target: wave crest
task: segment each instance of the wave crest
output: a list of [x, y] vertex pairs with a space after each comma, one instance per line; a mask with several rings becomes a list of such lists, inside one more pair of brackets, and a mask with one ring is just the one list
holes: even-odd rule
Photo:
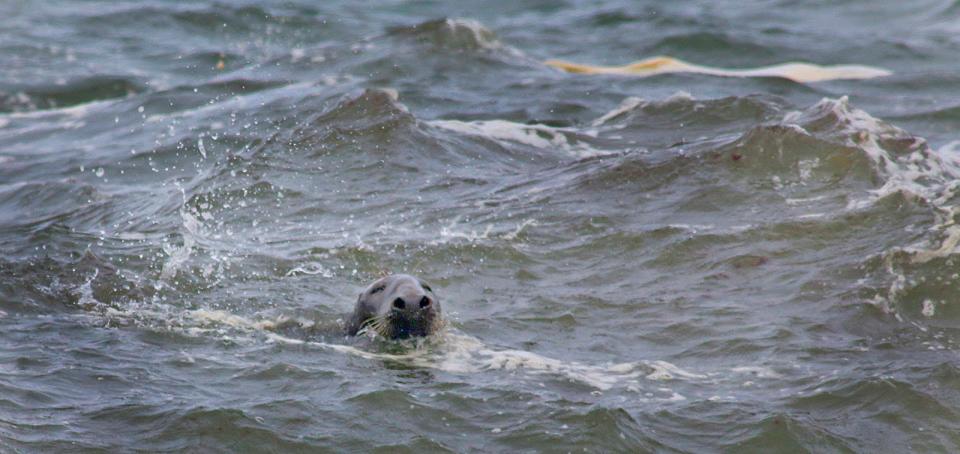
[[429, 44], [435, 48], [462, 51], [490, 50], [501, 49], [505, 47], [497, 38], [495, 34], [480, 23], [472, 19], [458, 18], [442, 18], [424, 22], [416, 25], [390, 28], [389, 33], [394, 35], [410, 37], [422, 43]]

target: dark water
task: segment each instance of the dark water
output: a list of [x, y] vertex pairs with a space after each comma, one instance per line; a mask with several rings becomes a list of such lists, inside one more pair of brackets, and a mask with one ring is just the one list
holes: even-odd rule
[[[227, 452], [406, 451], [955, 452], [960, 449], [960, 330], [957, 191], [960, 187], [960, 4], [954, 1], [886, 2], [552, 2], [520, 0], [500, 3], [384, 2], [375, 7], [348, 2], [40, 2], [0, 1], [0, 443], [0, 452], [197, 451]], [[336, 329], [362, 287], [385, 271], [414, 273], [433, 283], [451, 323], [444, 333], [415, 345], [342, 338]], [[723, 67], [754, 67], [790, 61], [863, 64], [890, 69], [892, 77], [804, 85], [778, 79], [740, 79], [678, 74], [643, 78], [571, 75], [541, 65], [548, 58], [617, 65], [655, 54]]]

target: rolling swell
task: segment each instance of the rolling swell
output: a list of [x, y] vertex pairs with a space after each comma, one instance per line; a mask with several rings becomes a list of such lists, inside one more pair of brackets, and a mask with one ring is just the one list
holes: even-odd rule
[[[811, 281], [824, 278], [789, 271], [803, 261], [829, 262], [832, 256], [788, 253], [784, 243], [831, 242], [831, 232], [847, 232], [859, 225], [882, 225], [890, 195], [858, 208], [848, 200], [886, 186], [899, 158], [923, 149], [923, 144], [879, 123], [872, 129], [856, 129], [863, 115], [851, 112], [841, 101], [826, 101], [798, 113], [752, 115], [754, 125], [733, 139], [708, 138], [649, 152], [617, 152], [611, 135], [631, 128], [619, 115], [589, 126], [595, 130], [501, 123], [430, 123], [417, 119], [390, 91], [370, 90], [344, 99], [302, 123], [280, 131], [237, 156], [199, 153], [213, 145], [187, 144], [196, 153], [198, 174], [182, 184], [182, 205], [157, 211], [152, 216], [171, 217], [179, 227], [170, 242], [164, 244], [162, 266], [144, 270], [158, 282], [141, 295], [134, 285], [113, 281], [107, 267], [78, 261], [94, 275], [91, 281], [65, 280], [52, 292], [33, 297], [39, 305], [66, 302], [105, 318], [106, 326], [127, 326], [192, 333], [229, 332], [233, 308], [203, 301], [225, 285], [237, 291], [286, 279], [299, 263], [312, 262], [330, 270], [328, 276], [349, 277], [349, 268], [371, 277], [384, 267], [404, 267], [407, 259], [428, 272], [441, 272], [429, 263], [450, 263], [467, 270], [481, 270], [484, 266], [517, 267], [534, 282], [567, 257], [583, 263], [566, 266], [570, 278], [598, 287], [635, 278], [635, 274], [582, 257], [585, 251], [618, 248], [622, 252], [605, 254], [605, 261], [640, 262], [648, 277], [633, 284], [654, 300], [682, 291], [678, 284], [660, 278], [658, 269], [684, 270], [710, 284], [692, 286], [695, 293], [740, 288], [737, 280], [756, 275], [752, 292], [762, 295], [767, 287], [802, 295]], [[502, 162], [522, 163], [532, 174], [520, 184], [491, 169], [479, 173], [491, 190], [445, 190], [453, 199], [498, 201], [474, 212], [469, 226], [453, 225], [418, 234], [404, 229], [428, 227], [456, 204], [420, 205], [412, 201], [401, 210], [371, 198], [371, 206], [384, 210], [376, 215], [317, 198], [317, 180], [326, 176], [323, 166], [334, 166], [341, 175], [389, 186], [377, 162], [390, 162], [395, 175], [416, 175], [470, 162]], [[148, 406], [128, 409], [142, 419], [145, 432], [139, 438], [150, 446], [179, 447], [168, 439], [188, 426], [210, 445], [302, 447], [299, 441], [270, 433], [239, 410], [165, 410], [158, 415]], [[842, 434], [788, 415], [759, 418], [729, 445], [738, 449], [773, 443], [798, 447], [849, 447]], [[755, 327], [735, 338], [714, 330], [707, 339], [685, 342], [676, 358], [762, 355], [781, 335]], [[612, 221], [570, 244], [542, 209], [591, 197], [591, 209], [610, 217], [627, 196], [637, 211], [615, 214]], [[629, 446], [673, 446], [642, 430], [627, 410], [602, 409], [561, 419], [567, 424], [617, 428], [610, 435]], [[811, 199], [792, 207], [849, 210], [849, 214], [821, 227], [819, 220], [799, 221], [808, 212], [797, 208], [794, 223], [750, 213], [752, 204], [777, 203], [789, 210], [790, 197]], [[694, 317], [660, 328], [669, 332], [703, 331], [706, 323], [733, 326], [744, 321], [747, 311], [717, 311], [712, 319]], [[355, 231], [357, 247], [335, 236], [338, 212], [350, 212], [375, 226], [394, 225]], [[729, 113], [730, 102], [706, 102], [703, 116], [680, 109], [695, 122], [751, 121]], [[276, 314], [296, 315], [302, 309], [279, 309], [270, 300], [246, 304], [239, 312], [261, 318]], [[538, 426], [521, 426], [500, 432], [505, 446], [523, 446]], [[593, 150], [610, 150], [585, 159], [572, 156], [563, 148], [575, 138]], [[260, 243], [287, 242], [282, 258], [255, 258]], [[634, 215], [641, 229], [611, 240], [611, 227]], [[474, 328], [483, 333], [527, 330], [533, 320]], [[578, 310], [568, 326], [575, 337], [583, 336], [592, 316]], [[682, 226], [683, 215], [713, 212], [710, 226]], [[204, 321], [188, 321], [200, 314], [189, 306], [224, 309], [227, 313]], [[199, 434], [219, 431], [261, 434], [231, 441]], [[115, 408], [87, 416], [96, 424], [117, 420]], [[517, 226], [526, 218], [537, 222], [517, 229], [497, 213], [510, 206]], [[920, 222], [929, 222], [929, 204], [912, 204]], [[804, 311], [780, 303], [780, 311], [790, 313], [804, 326]], [[49, 274], [54, 262], [12, 275]], [[256, 224], [270, 215], [286, 221], [266, 229]], [[841, 290], [853, 283], [855, 273], [831, 284]], [[541, 287], [541, 294], [557, 302], [563, 293]], [[564, 436], [587, 447], [600, 439]], [[834, 260], [833, 267], [845, 270], [858, 264]], [[367, 396], [381, 407], [388, 399], [376, 393]], [[292, 220], [313, 219], [312, 232]], [[889, 244], [905, 244], [894, 227]], [[187, 308], [175, 301], [188, 296], [193, 300]], [[548, 436], [529, 443], [548, 443], [559, 438]], [[529, 160], [530, 151], [551, 159]], [[420, 218], [401, 216], [412, 207]], [[769, 270], [781, 270], [791, 277], [785, 280]], [[240, 231], [247, 240], [227, 241]], [[518, 237], [525, 228], [541, 234]], [[236, 333], [261, 329], [252, 324]], [[30, 285], [11, 280], [11, 288]], [[932, 175], [919, 186], [943, 177]], [[328, 208], [303, 211], [305, 205]], [[702, 181], [715, 181], [707, 192]], [[603, 302], [615, 293], [601, 292]], [[802, 162], [818, 162], [805, 170]], [[412, 188], [428, 189], [425, 181]], [[373, 444], [391, 445], [387, 438]], [[295, 241], [289, 235], [311, 237]], [[599, 343], [582, 339], [588, 347]]]
[[[51, 11], [38, 6], [13, 19], [19, 32], [0, 31], [11, 53], [36, 48], [56, 71], [0, 65], [0, 72], [13, 71], [0, 114], [0, 310], [0, 420], [0, 450], [163, 450], [258, 451], [474, 450], [729, 451], [953, 451], [957, 445], [955, 262], [957, 169], [948, 74], [937, 56], [951, 54], [941, 31], [905, 24], [919, 17], [883, 17], [892, 37], [876, 44], [856, 6], [757, 11], [731, 4], [701, 12], [670, 5], [607, 5], [600, 14], [512, 2], [506, 15], [474, 10], [469, 19], [422, 19], [468, 13], [440, 5], [384, 5], [375, 11], [266, 2], [257, 6], [145, 4]], [[588, 55], [599, 61], [627, 61], [660, 46], [750, 65], [797, 57], [825, 64], [838, 60], [837, 50], [823, 50], [824, 10], [847, 14], [842, 33], [862, 63], [895, 69], [896, 76], [859, 83], [841, 81], [805, 86], [783, 82], [670, 75], [648, 79], [571, 77], [538, 63], [551, 56]], [[405, 343], [342, 336], [341, 325], [360, 288], [385, 272], [407, 272], [425, 277], [442, 297], [448, 326], [434, 338]], [[31, 70], [64, 79], [23, 82]], [[28, 55], [3, 60], [22, 66]]]

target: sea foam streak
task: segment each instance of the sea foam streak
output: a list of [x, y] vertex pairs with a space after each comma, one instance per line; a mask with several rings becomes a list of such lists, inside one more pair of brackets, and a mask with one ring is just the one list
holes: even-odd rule
[[647, 77], [660, 74], [675, 73], [692, 73], [728, 77], [778, 77], [801, 83], [807, 83], [846, 79], [867, 79], [891, 75], [890, 71], [881, 68], [859, 65], [844, 65], [822, 66], [808, 63], [794, 62], [749, 69], [730, 69], [698, 65], [667, 56], [657, 56], [621, 66], [606, 66], [581, 64], [560, 60], [547, 60], [545, 64], [571, 73], [588, 74], [602, 74], [625, 75], [639, 77]]
[[[628, 362], [599, 366], [583, 364], [578, 362], [558, 360], [527, 351], [508, 349], [497, 349], [488, 346], [478, 339], [461, 333], [447, 331], [440, 334], [430, 348], [417, 348], [409, 353], [401, 354], [376, 353], [347, 345], [293, 339], [269, 332], [268, 337], [275, 342], [300, 345], [310, 345], [373, 360], [384, 360], [401, 362], [417, 367], [430, 368], [456, 374], [469, 374], [494, 370], [558, 376], [601, 390], [609, 390], [619, 385], [627, 386], [636, 384], [638, 379], [643, 378], [650, 380], [705, 379], [709, 376], [686, 371], [666, 361], [650, 361]], [[670, 398], [677, 399], [677, 395], [671, 393]]]
[[[560, 360], [521, 350], [490, 347], [477, 338], [448, 329], [416, 343], [407, 353], [399, 354], [373, 352], [350, 345], [292, 338], [278, 333], [279, 329], [293, 324], [308, 329], [314, 322], [284, 317], [274, 319], [254, 320], [228, 311], [207, 309], [179, 310], [168, 305], [144, 303], [118, 307], [101, 304], [88, 305], [110, 324], [140, 324], [177, 331], [196, 336], [211, 335], [228, 336], [235, 341], [242, 340], [235, 335], [245, 333], [256, 337], [263, 336], [271, 342], [282, 344], [314, 347], [372, 360], [393, 361], [416, 367], [435, 369], [454, 374], [471, 374], [487, 371], [501, 371], [560, 377], [603, 391], [619, 387], [635, 390], [639, 389], [641, 379], [658, 382], [676, 380], [707, 380], [709, 375], [690, 372], [666, 361], [655, 360], [596, 365]], [[668, 400], [682, 400], [683, 397], [671, 391], [664, 394], [664, 388], [656, 387], [653, 395]], [[91, 300], [89, 281], [77, 290], [84, 300]]]
[[[264, 331], [269, 340], [284, 344], [313, 346], [373, 360], [397, 361], [417, 367], [430, 368], [457, 374], [462, 374], [493, 370], [512, 371], [560, 376], [602, 390], [608, 390], [618, 385], [636, 384], [637, 379], [644, 378], [657, 381], [679, 379], [690, 380], [708, 379], [707, 375], [690, 372], [668, 362], [659, 360], [620, 363], [597, 366], [571, 361], [558, 360], [527, 351], [489, 347], [477, 338], [451, 330], [445, 330], [431, 337], [428, 349], [422, 343], [408, 353], [400, 354], [378, 353], [365, 350], [349, 345], [294, 339], [271, 331], [277, 326], [286, 323], [287, 319], [276, 321], [255, 321], [222, 311], [200, 311], [188, 311], [189, 315], [204, 323], [214, 322], [248, 330]], [[671, 399], [677, 399], [676, 395], [671, 394]]]

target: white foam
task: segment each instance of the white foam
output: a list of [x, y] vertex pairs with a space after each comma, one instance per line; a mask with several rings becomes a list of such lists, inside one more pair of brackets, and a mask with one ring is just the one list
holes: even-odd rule
[[527, 219], [518, 225], [515, 230], [504, 235], [502, 239], [511, 240], [515, 240], [526, 227], [531, 226], [536, 226], [537, 224], [536, 219]]
[[763, 378], [777, 379], [782, 378], [782, 375], [768, 367], [758, 366], [741, 366], [729, 369], [733, 372], [739, 374], [748, 374], [756, 377]]
[[113, 104], [116, 100], [101, 100], [67, 107], [27, 111], [23, 112], [15, 112], [0, 114], [0, 118], [27, 119], [34, 119], [52, 117], [64, 117], [77, 120], [86, 117], [90, 113], [93, 108]]
[[326, 278], [331, 278], [334, 276], [333, 272], [317, 262], [310, 262], [289, 270], [285, 275], [289, 277], [302, 274], [311, 275], [319, 275]]
[[444, 23], [445, 27], [453, 30], [458, 29], [468, 29], [472, 34], [476, 43], [482, 47], [492, 49], [501, 47], [503, 45], [497, 40], [492, 37], [492, 33], [479, 22], [473, 19], [463, 18], [445, 18]]
[[[683, 102], [692, 102], [696, 101], [695, 97], [687, 91], [680, 90], [661, 100], [657, 101], [647, 101], [638, 97], [628, 97], [624, 99], [618, 107], [604, 114], [592, 122], [592, 127], [599, 127], [604, 125], [611, 120], [619, 116], [647, 105], [660, 106], [665, 106], [676, 103]], [[703, 109], [702, 103], [697, 103], [694, 109]]]
[[[272, 341], [296, 345], [311, 345], [371, 360], [386, 360], [405, 363], [417, 367], [430, 368], [456, 374], [473, 374], [485, 371], [502, 371], [540, 375], [552, 375], [562, 377], [604, 391], [619, 386], [634, 386], [637, 378], [660, 381], [679, 380], [703, 380], [707, 375], [692, 373], [663, 360], [599, 365], [590, 365], [572, 361], [562, 361], [526, 351], [509, 349], [497, 349], [489, 347], [476, 338], [467, 335], [446, 331], [430, 344], [430, 348], [418, 348], [406, 354], [388, 354], [371, 352], [347, 345], [311, 342], [287, 338], [274, 333], [267, 334]], [[672, 391], [667, 399], [672, 401], [686, 399]]]
[[688, 379], [704, 379], [708, 377], [705, 375], [692, 373], [684, 370], [671, 363], [660, 360], [656, 360], [648, 364], [655, 370], [646, 376], [647, 378], [659, 380], [667, 380], [679, 378]]
[[466, 240], [469, 242], [476, 242], [479, 240], [485, 240], [489, 238], [493, 228], [489, 223], [482, 232], [474, 230], [458, 229], [456, 225], [457, 218], [448, 225], [441, 227], [440, 238], [432, 242], [435, 244], [440, 244], [445, 243], [451, 239], [461, 239]]
[[[933, 259], [954, 254], [960, 241], [960, 228], [953, 225], [957, 209], [949, 204], [960, 186], [960, 142], [952, 142], [939, 150], [933, 150], [921, 139], [914, 138], [903, 130], [885, 123], [862, 110], [851, 107], [847, 96], [836, 99], [825, 98], [809, 109], [785, 114], [782, 124], [790, 124], [827, 115], [835, 117], [833, 130], [826, 132], [828, 140], [839, 140], [843, 145], [862, 150], [874, 165], [874, 169], [883, 182], [880, 188], [861, 194], [852, 194], [846, 208], [849, 212], [868, 208], [888, 197], [896, 195], [912, 200], [922, 200], [931, 205], [938, 224], [932, 229], [939, 234], [937, 244], [920, 244], [902, 248], [894, 248], [885, 253], [888, 257], [895, 252], [904, 251], [912, 254], [912, 263], [923, 263]], [[908, 153], [895, 154], [880, 145], [885, 139], [902, 140], [914, 140]], [[802, 182], [807, 180], [820, 162], [809, 162], [800, 168]], [[787, 203], [792, 205], [818, 200], [814, 199], [787, 199]], [[889, 272], [896, 278], [900, 273], [888, 265]], [[897, 286], [899, 281], [895, 279], [893, 287]], [[891, 308], [888, 302], [884, 307]]]
[[596, 127], [601, 126], [611, 119], [633, 110], [641, 106], [644, 102], [643, 98], [635, 97], [626, 97], [618, 107], [606, 113], [592, 122], [592, 125]]
[[[938, 233], [939, 241], [931, 245], [917, 245], [889, 250], [887, 255], [900, 251], [909, 252], [913, 263], [925, 263], [936, 258], [946, 257], [955, 253], [960, 242], [960, 227], [954, 223], [960, 209], [950, 204], [960, 186], [960, 141], [951, 142], [938, 150], [934, 150], [918, 139], [917, 146], [909, 155], [893, 156], [878, 143], [883, 137], [910, 137], [907, 133], [893, 126], [884, 123], [861, 110], [849, 107], [847, 97], [836, 100], [824, 99], [813, 108], [828, 108], [846, 125], [842, 132], [847, 133], [846, 145], [862, 149], [875, 164], [880, 176], [884, 178], [884, 184], [879, 188], [869, 192], [868, 197], [851, 200], [847, 209], [856, 210], [868, 207], [880, 200], [893, 195], [899, 195], [907, 199], [922, 200], [930, 204], [937, 222], [932, 230]], [[892, 274], [899, 275], [892, 267], [887, 267]]]
[[[664, 360], [646, 360], [626, 362], [593, 364], [552, 358], [524, 350], [492, 347], [477, 338], [447, 328], [434, 336], [409, 341], [411, 347], [401, 354], [379, 353], [348, 345], [290, 338], [274, 331], [279, 328], [293, 325], [309, 328], [315, 325], [315, 321], [285, 317], [253, 318], [223, 310], [205, 309], [185, 310], [156, 301], [138, 303], [134, 302], [115, 307], [97, 302], [93, 297], [90, 285], [96, 273], [76, 290], [83, 304], [101, 319], [122, 324], [133, 323], [156, 327], [199, 337], [212, 335], [238, 343], [262, 342], [264, 338], [271, 343], [318, 348], [369, 360], [398, 362], [413, 367], [437, 370], [452, 374], [477, 374], [496, 371], [529, 377], [548, 376], [568, 380], [593, 388], [595, 393], [618, 389], [640, 393], [645, 396], [644, 401], [675, 402], [687, 399], [663, 384], [673, 382], [694, 382], [703, 385], [716, 385], [716, 374], [690, 371]], [[729, 369], [736, 374], [750, 374], [752, 379], [780, 379], [780, 375], [771, 369], [758, 366], [746, 366]]]
[[[256, 320], [221, 310], [199, 309], [170, 313], [171, 307], [132, 305], [121, 308], [101, 307], [101, 314], [109, 319], [130, 320], [153, 318], [167, 326], [194, 335], [206, 335], [213, 333], [223, 336], [228, 334], [224, 327], [256, 333], [264, 336], [271, 342], [284, 344], [317, 347], [367, 359], [396, 361], [416, 367], [429, 368], [455, 374], [473, 374], [485, 371], [500, 371], [538, 375], [551, 375], [564, 378], [603, 391], [619, 386], [635, 386], [638, 378], [658, 381], [689, 380], [706, 379], [706, 375], [690, 372], [666, 361], [658, 360], [591, 365], [573, 361], [564, 361], [521, 350], [491, 348], [476, 338], [449, 330], [445, 330], [430, 338], [418, 340], [414, 348], [403, 354], [376, 353], [348, 345], [294, 339], [269, 331], [292, 321], [284, 317], [271, 320]], [[89, 281], [79, 289], [84, 294], [90, 294]], [[312, 324], [308, 321], [293, 320], [302, 326]], [[671, 393], [667, 400], [678, 400], [678, 395]]]
[[459, 240], [464, 240], [471, 243], [479, 242], [493, 238], [500, 238], [504, 240], [511, 241], [516, 240], [521, 233], [528, 227], [533, 226], [537, 224], [535, 219], [528, 219], [515, 226], [514, 230], [503, 233], [495, 233], [495, 230], [503, 230], [492, 224], [487, 224], [480, 230], [470, 228], [461, 223], [461, 216], [457, 216], [446, 225], [441, 226], [439, 234], [436, 238], [431, 241], [431, 244], [446, 244], [452, 241]]
[[882, 138], [912, 137], [904, 131], [883, 122], [864, 111], [850, 107], [846, 96], [837, 100], [823, 99], [813, 109], [828, 109], [839, 119], [839, 123], [844, 125], [840, 132], [845, 133], [845, 145], [861, 149], [873, 160], [885, 181], [882, 187], [872, 192], [876, 200], [897, 193], [919, 196], [937, 206], [942, 206], [953, 194], [956, 188], [955, 183], [960, 176], [960, 162], [957, 158], [957, 153], [950, 151], [951, 144], [939, 151], [931, 150], [924, 142], [911, 154], [904, 156], [893, 156], [878, 143]]
[[291, 63], [297, 63], [305, 57], [306, 53], [305, 49], [299, 48], [294, 48], [290, 50]]
[[407, 362], [414, 366], [438, 369], [452, 373], [473, 373], [495, 370], [543, 375], [555, 375], [602, 390], [608, 390], [618, 385], [624, 385], [631, 380], [642, 376], [659, 380], [666, 380], [678, 378], [702, 378], [702, 375], [690, 373], [664, 361], [624, 363], [596, 366], [550, 358], [530, 352], [519, 350], [490, 348], [477, 339], [466, 335], [446, 332], [441, 341], [437, 343], [435, 351], [423, 350], [403, 355], [391, 355], [375, 354], [347, 346], [339, 345], [326, 345], [326, 347], [367, 358], [388, 359]]
[[538, 124], [532, 125], [522, 124], [504, 120], [490, 120], [466, 122], [455, 120], [435, 120], [426, 122], [432, 126], [468, 135], [478, 136], [496, 141], [517, 143], [541, 149], [556, 150], [561, 150], [580, 158], [610, 154], [610, 152], [595, 149], [588, 144], [570, 137], [579, 132], [574, 130], [565, 128], [557, 128]]
[[912, 253], [911, 261], [914, 263], [925, 263], [936, 258], [945, 257], [954, 253], [960, 240], [960, 226], [956, 225], [952, 225], [945, 229], [942, 233], [944, 237], [941, 244], [935, 249], [927, 249], [911, 247], [903, 249]]
[[819, 201], [826, 199], [829, 196], [823, 195], [818, 196], [807, 198], [786, 198], [785, 203], [793, 206], [797, 205], [806, 204]]
[[482, 49], [505, 52], [513, 57], [524, 58], [525, 54], [518, 49], [511, 46], [507, 46], [497, 39], [494, 33], [485, 27], [479, 22], [473, 19], [465, 18], [446, 18], [443, 25], [450, 30], [455, 31], [459, 29], [466, 29], [472, 34], [474, 42]]
[[274, 328], [279, 323], [276, 321], [254, 321], [244, 317], [221, 310], [215, 310], [200, 309], [196, 310], [185, 311], [185, 315], [202, 324], [221, 324], [236, 328], [262, 330]]

